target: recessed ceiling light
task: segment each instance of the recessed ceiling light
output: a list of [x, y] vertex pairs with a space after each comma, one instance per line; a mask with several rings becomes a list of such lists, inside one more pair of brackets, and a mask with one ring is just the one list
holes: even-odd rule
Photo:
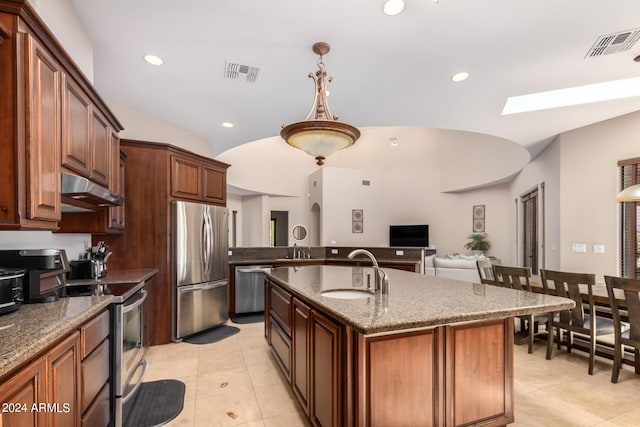
[[452, 81], [457, 82], [461, 82], [469, 78], [469, 73], [465, 72], [459, 72], [461, 73], [454, 74], [451, 78]]
[[555, 108], [578, 105], [640, 96], [640, 77], [631, 78], [594, 84], [549, 91], [511, 97], [506, 102], [502, 114], [504, 115]]
[[387, 0], [383, 5], [383, 13], [389, 16], [394, 16], [400, 14], [404, 10], [406, 5], [404, 0]]
[[234, 127], [233, 123], [227, 122], [223, 122], [222, 125], [223, 127], [230, 128]]
[[152, 65], [158, 66], [163, 65], [164, 61], [159, 57], [154, 55], [148, 54], [144, 56], [144, 60], [148, 63]]

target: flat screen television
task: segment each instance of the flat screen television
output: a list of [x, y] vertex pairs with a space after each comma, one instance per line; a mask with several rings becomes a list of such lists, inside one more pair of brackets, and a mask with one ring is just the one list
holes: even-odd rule
[[390, 225], [389, 232], [389, 243], [391, 247], [429, 247], [429, 226], [425, 224], [422, 225]]

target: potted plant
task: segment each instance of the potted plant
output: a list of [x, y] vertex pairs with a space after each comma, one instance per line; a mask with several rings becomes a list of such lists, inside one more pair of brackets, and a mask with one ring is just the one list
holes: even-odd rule
[[465, 244], [465, 248], [469, 250], [474, 251], [479, 254], [484, 254], [484, 252], [489, 250], [491, 246], [490, 242], [487, 239], [487, 233], [473, 233], [468, 236], [469, 241]]

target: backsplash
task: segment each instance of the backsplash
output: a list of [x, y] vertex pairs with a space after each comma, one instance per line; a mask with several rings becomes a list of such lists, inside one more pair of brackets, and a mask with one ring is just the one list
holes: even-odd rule
[[78, 258], [80, 254], [84, 253], [85, 247], [89, 247], [91, 243], [91, 234], [87, 234], [53, 233], [49, 231], [0, 231], [0, 249], [43, 249], [47, 248], [64, 249], [69, 260]]

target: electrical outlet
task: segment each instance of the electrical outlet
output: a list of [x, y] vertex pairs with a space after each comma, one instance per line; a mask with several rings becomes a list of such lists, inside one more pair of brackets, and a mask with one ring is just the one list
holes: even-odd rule
[[587, 251], [587, 245], [584, 243], [573, 243], [572, 246], [572, 252], [577, 253], [586, 253]]
[[593, 247], [593, 253], [597, 254], [601, 254], [605, 253], [605, 246], [602, 244], [594, 244]]
[[338, 254], [338, 249], [331, 249], [331, 254]]
[[228, 256], [232, 256], [232, 250], [228, 250]]
[[402, 250], [396, 250], [395, 253], [396, 256], [402, 256], [404, 255], [404, 251]]

